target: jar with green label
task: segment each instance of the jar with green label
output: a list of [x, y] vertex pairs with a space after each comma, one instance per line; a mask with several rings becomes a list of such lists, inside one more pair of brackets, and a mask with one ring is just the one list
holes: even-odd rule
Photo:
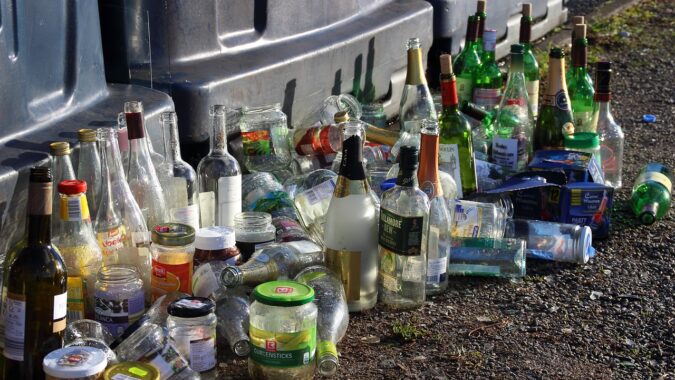
[[313, 303], [314, 297], [314, 290], [309, 286], [292, 281], [272, 281], [257, 286], [253, 293], [254, 301], [250, 308], [250, 321], [249, 330], [251, 349], [249, 360], [249, 375], [254, 379], [312, 379], [315, 371], [316, 334], [318, 307]]

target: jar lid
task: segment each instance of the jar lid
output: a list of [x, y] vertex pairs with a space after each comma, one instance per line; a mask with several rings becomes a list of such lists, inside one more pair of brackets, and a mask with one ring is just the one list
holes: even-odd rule
[[219, 250], [233, 247], [236, 245], [235, 232], [233, 228], [221, 226], [212, 226], [199, 229], [195, 235], [195, 248], [203, 250]]
[[187, 297], [174, 301], [166, 308], [169, 315], [182, 318], [194, 318], [206, 316], [215, 310], [215, 304], [211, 299], [202, 297]]
[[96, 375], [104, 371], [108, 363], [106, 355], [102, 350], [93, 347], [77, 346], [72, 346], [53, 351], [46, 356], [43, 360], [43, 369], [46, 374], [52, 377], [63, 379], [77, 379]]
[[84, 193], [87, 191], [87, 185], [85, 181], [81, 180], [62, 180], [58, 185], [58, 189], [59, 193], [66, 195], [74, 195]]
[[68, 142], [58, 141], [60, 142], [54, 142], [50, 143], [50, 151], [52, 155], [57, 156], [63, 156], [68, 155], [71, 153], [70, 146]]
[[566, 148], [575, 149], [594, 149], [599, 147], [599, 139], [598, 134], [590, 132], [578, 132], [571, 135], [565, 135], [564, 139], [564, 143]]
[[95, 142], [97, 141], [96, 132], [95, 130], [89, 129], [81, 129], [79, 130], [78, 131], [78, 140], [81, 142]]
[[162, 223], [153, 227], [152, 232], [152, 243], [168, 246], [181, 246], [188, 245], [194, 242], [195, 238], [195, 232], [194, 228], [186, 224], [174, 223]]
[[266, 305], [288, 307], [304, 305], [314, 300], [314, 290], [310, 286], [293, 281], [271, 281], [257, 286], [254, 290], [253, 295], [256, 300]]
[[[152, 365], [139, 362], [124, 362], [112, 366], [105, 371], [103, 379], [106, 380], [116, 380], [120, 378], [127, 380], [139, 379], [140, 380], [160, 380], [160, 372], [154, 367]], [[117, 377], [116, 375], [122, 375]]]

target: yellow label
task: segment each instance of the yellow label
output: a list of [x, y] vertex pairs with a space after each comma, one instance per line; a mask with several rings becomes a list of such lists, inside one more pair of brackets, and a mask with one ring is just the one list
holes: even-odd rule
[[60, 198], [60, 216], [63, 221], [67, 221], [90, 220], [90, 215], [85, 195], [84, 193], [77, 196], [68, 196]]
[[85, 309], [84, 300], [86, 297], [86, 289], [83, 278], [78, 276], [69, 276], [67, 279], [67, 318], [68, 322], [79, 320], [85, 318]]
[[668, 189], [668, 192], [671, 193], [672, 191], [672, 183], [670, 179], [665, 175], [659, 172], [653, 171], [649, 171], [651, 172], [642, 173], [638, 178], [636, 182], [639, 183], [643, 183], [647, 181], [651, 181], [656, 182], [661, 184]]
[[325, 255], [327, 267], [332, 270], [340, 279], [343, 285], [348, 301], [357, 301], [360, 299], [361, 277], [361, 252], [355, 251], [337, 250], [326, 248]]

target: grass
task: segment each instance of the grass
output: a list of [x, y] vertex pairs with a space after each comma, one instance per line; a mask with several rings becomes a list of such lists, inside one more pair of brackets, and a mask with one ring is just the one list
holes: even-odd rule
[[397, 321], [393, 324], [392, 329], [395, 337], [404, 342], [411, 342], [416, 340], [416, 339], [425, 335], [425, 332], [418, 328], [416, 325], [419, 322], [417, 318], [413, 317], [410, 322], [404, 324], [400, 321]]

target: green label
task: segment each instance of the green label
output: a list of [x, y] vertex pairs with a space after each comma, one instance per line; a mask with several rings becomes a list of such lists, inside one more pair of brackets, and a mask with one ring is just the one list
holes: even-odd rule
[[404, 217], [396, 214], [385, 209], [381, 209], [379, 227], [379, 244], [383, 247], [399, 255], [412, 256], [417, 256], [421, 254], [421, 242], [423, 222], [423, 217]]
[[251, 343], [251, 351], [250, 356], [253, 361], [262, 365], [274, 367], [296, 367], [310, 364], [314, 357], [316, 350], [316, 326], [309, 329], [291, 333], [273, 332], [263, 330], [250, 326], [249, 331]]

